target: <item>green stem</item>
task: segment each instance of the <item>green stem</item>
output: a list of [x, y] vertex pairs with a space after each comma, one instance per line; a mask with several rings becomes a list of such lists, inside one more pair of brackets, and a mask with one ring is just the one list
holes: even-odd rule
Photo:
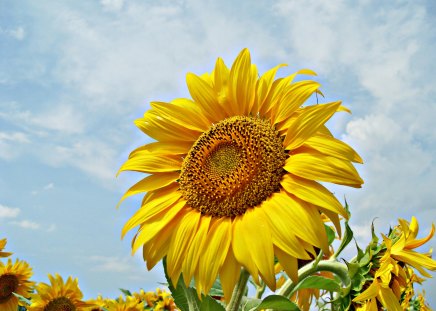
[[317, 272], [324, 271], [332, 272], [337, 275], [345, 286], [344, 290], [344, 294], [348, 293], [351, 287], [351, 282], [350, 278], [348, 274], [348, 269], [346, 265], [342, 263], [336, 261], [328, 260], [324, 260], [315, 265], [315, 263], [311, 263], [299, 269], [298, 274], [299, 283], [293, 283], [291, 279], [287, 280], [278, 293], [278, 294], [286, 297], [290, 297], [293, 293], [296, 286], [306, 278], [311, 275]]
[[244, 295], [247, 284], [248, 279], [250, 275], [248, 271], [244, 268], [241, 269], [240, 277], [233, 291], [231, 299], [228, 305], [227, 306], [226, 311], [237, 311], [242, 300], [243, 295]]
[[197, 300], [195, 296], [196, 295], [193, 291], [186, 287], [185, 283], [183, 280], [180, 282], [178, 282], [177, 286], [180, 287], [178, 286], [182, 287], [184, 294], [187, 300], [188, 306], [189, 311], [200, 311], [200, 307], [198, 305]]
[[266, 285], [265, 282], [261, 281], [260, 286], [256, 286], [256, 291], [255, 298], [257, 299], [261, 299], [261, 298], [264, 293], [266, 289]]

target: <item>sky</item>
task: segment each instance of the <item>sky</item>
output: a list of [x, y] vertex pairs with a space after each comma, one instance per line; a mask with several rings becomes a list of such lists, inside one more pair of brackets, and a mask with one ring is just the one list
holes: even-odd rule
[[[274, 1], [215, 1], [205, 0], [147, 1], [132, 0], [52, 1], [0, 0], [0, 238], [8, 238], [7, 251], [14, 251], [14, 257], [28, 261], [33, 268], [35, 281], [47, 281], [48, 272], [77, 277], [86, 299], [101, 294], [108, 297], [119, 296], [118, 288], [153, 290], [165, 281], [160, 267], [147, 272], [140, 252], [132, 257], [130, 247], [131, 234], [121, 241], [121, 228], [139, 206], [141, 197], [129, 198], [116, 210], [116, 206], [123, 193], [142, 176], [136, 173], [124, 173], [116, 178], [116, 172], [132, 149], [152, 141], [133, 126], [133, 121], [143, 115], [152, 100], [165, 101], [189, 95], [185, 82], [186, 72], [201, 74], [212, 70], [216, 58], [220, 56], [230, 65], [240, 50], [247, 46], [261, 73], [280, 63], [288, 63], [280, 72], [285, 75], [302, 68], [309, 68], [317, 72], [326, 100], [342, 100], [353, 114], [338, 113], [328, 124], [335, 136], [355, 147], [365, 162], [357, 167], [365, 183], [361, 189], [328, 186], [341, 200], [345, 197], [350, 205], [352, 216], [350, 223], [361, 246], [369, 240], [371, 222], [375, 219], [376, 232], [385, 232], [401, 218], [418, 217], [421, 237], [426, 235], [436, 218], [436, 155], [435, 106], [436, 6], [434, 1], [303, 1], [282, 0]], [[432, 278], [424, 286], [431, 306], [436, 304], [436, 281]], [[436, 240], [432, 240], [422, 251], [436, 247]]]

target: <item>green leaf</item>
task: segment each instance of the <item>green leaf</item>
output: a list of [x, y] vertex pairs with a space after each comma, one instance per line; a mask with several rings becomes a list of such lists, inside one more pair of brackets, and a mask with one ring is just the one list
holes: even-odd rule
[[296, 304], [292, 302], [288, 299], [282, 296], [278, 295], [270, 295], [265, 298], [257, 307], [254, 311], [259, 311], [263, 309], [271, 309], [277, 311], [300, 311], [300, 310]]
[[331, 245], [335, 239], [335, 232], [330, 226], [324, 225], [325, 227], [328, 239], [328, 245]]
[[[192, 287], [187, 288], [184, 283], [183, 275], [181, 275], [175, 288], [170, 278], [167, 273], [166, 260], [165, 256], [162, 261], [164, 269], [165, 276], [168, 283], [168, 287], [171, 292], [174, 301], [178, 308], [182, 311], [191, 311], [193, 310], [198, 311], [201, 309], [199, 308], [200, 302], [196, 292]], [[188, 307], [191, 305], [192, 310]]]
[[128, 290], [121, 288], [118, 289], [126, 296], [132, 296], [132, 293]]
[[219, 276], [215, 281], [212, 287], [209, 292], [209, 296], [216, 297], [223, 297], [224, 295], [220, 281]]
[[17, 297], [19, 301], [20, 301], [28, 305], [31, 305], [32, 302], [23, 296], [19, 294], [13, 292], [13, 295]]
[[252, 311], [256, 310], [257, 306], [263, 301], [261, 299], [244, 297], [243, 296], [241, 305], [242, 307], [242, 311]]
[[200, 311], [225, 311], [225, 308], [217, 301], [208, 295], [209, 296], [202, 296], [202, 298], [200, 306]]
[[294, 288], [293, 292], [294, 292], [301, 289], [312, 288], [321, 289], [330, 291], [339, 292], [342, 288], [338, 281], [324, 277], [320, 276], [312, 275], [313, 276], [309, 276], [302, 281]]
[[345, 233], [341, 243], [337, 250], [336, 249], [335, 255], [337, 255], [341, 253], [344, 249], [351, 241], [353, 238], [353, 232], [349, 226], [347, 221], [346, 223], [345, 221]]

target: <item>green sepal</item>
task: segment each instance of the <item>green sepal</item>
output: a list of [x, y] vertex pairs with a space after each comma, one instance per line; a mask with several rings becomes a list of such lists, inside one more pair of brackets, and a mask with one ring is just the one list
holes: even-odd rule
[[118, 289], [126, 296], [132, 296], [132, 293], [128, 290], [121, 288]]
[[295, 292], [302, 289], [313, 288], [319, 289], [336, 292], [340, 292], [342, 288], [338, 281], [321, 276], [314, 275], [310, 276], [309, 276], [300, 282], [298, 284], [294, 289], [293, 292]]
[[325, 225], [324, 224], [327, 235], [328, 241], [328, 245], [330, 245], [334, 242], [335, 238], [335, 231], [329, 226]]
[[346, 221], [345, 224], [345, 231], [344, 236], [339, 247], [338, 248], [335, 253], [335, 257], [337, 257], [353, 239], [353, 232], [348, 224], [348, 221]]
[[300, 311], [299, 307], [294, 303], [289, 300], [289, 299], [279, 295], [271, 295], [269, 296], [268, 296], [264, 299], [262, 301], [255, 309], [251, 309], [250, 311], [259, 311], [263, 309], [270, 309], [276, 311]]
[[30, 300], [19, 294], [13, 292], [12, 294], [17, 297], [19, 301], [27, 305], [31, 305], [33, 303]]

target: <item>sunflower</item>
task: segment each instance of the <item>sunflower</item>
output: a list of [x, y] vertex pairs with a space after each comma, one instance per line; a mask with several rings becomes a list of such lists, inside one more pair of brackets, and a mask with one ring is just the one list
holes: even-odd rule
[[12, 255], [12, 253], [7, 252], [3, 252], [4, 247], [5, 248], [7, 241], [7, 239], [1, 239], [0, 242], [0, 257], [8, 257]]
[[137, 298], [130, 296], [126, 296], [125, 299], [121, 296], [116, 300], [108, 300], [106, 305], [105, 306], [106, 310], [111, 311], [143, 311], [144, 309], [144, 302], [138, 302]]
[[244, 48], [229, 69], [219, 57], [213, 71], [200, 76], [191, 73], [187, 74], [187, 84], [192, 100], [179, 98], [169, 102], [151, 102], [151, 109], [135, 122], [139, 129], [157, 141], [135, 149], [120, 169], [150, 174], [130, 188], [120, 200], [135, 194], [147, 192], [140, 208], [123, 227], [122, 236], [128, 231], [139, 226], [132, 244], [133, 253], [142, 245], [144, 258], [149, 270], [166, 255], [168, 273], [173, 282], [177, 282], [181, 273], [187, 285], [193, 277], [198, 293], [207, 293], [219, 274], [225, 297], [229, 299], [242, 267], [246, 268], [257, 284], [260, 277], [272, 291], [277, 287], [274, 272], [274, 256], [278, 259], [292, 280], [297, 280], [297, 259], [307, 260], [315, 256], [315, 247], [328, 253], [328, 243], [321, 213], [326, 214], [340, 231], [339, 215], [348, 218], [347, 212], [336, 198], [320, 182], [327, 182], [359, 188], [363, 182], [351, 162], [363, 162], [358, 154], [346, 144], [334, 138], [324, 124], [336, 111], [345, 110], [340, 101], [301, 107], [314, 93], [323, 95], [319, 90], [320, 84], [311, 80], [292, 82], [297, 74], [316, 75], [311, 70], [303, 70], [283, 78], [275, 79], [276, 71], [284, 65], [278, 65], [259, 77], [256, 66], [252, 64], [249, 51]]
[[383, 243], [382, 256], [370, 271], [374, 276], [373, 280], [363, 292], [353, 299], [353, 303], [361, 303], [362, 310], [372, 310], [375, 306], [380, 305], [389, 310], [403, 310], [408, 308], [411, 300], [414, 295], [414, 283], [420, 284], [425, 280], [417, 275], [416, 275], [412, 267], [416, 269], [423, 275], [427, 277], [432, 277], [425, 269], [436, 270], [436, 261], [431, 258], [429, 254], [422, 254], [412, 250], [429, 241], [433, 237], [435, 229], [433, 224], [430, 232], [427, 237], [420, 239], [416, 239], [419, 228], [416, 218], [413, 216], [410, 223], [403, 219], [399, 219], [399, 226], [395, 227], [389, 237], [383, 236]]
[[36, 286], [36, 293], [32, 294], [31, 297], [32, 304], [27, 307], [28, 311], [79, 311], [90, 310], [88, 309], [94, 305], [82, 301], [83, 295], [78, 285], [78, 280], [71, 277], [69, 277], [65, 283], [60, 275], [56, 274], [53, 276], [49, 274], [48, 277], [50, 281], [50, 285], [42, 282]]
[[16, 260], [14, 264], [10, 258], [6, 264], [0, 262], [0, 309], [4, 311], [16, 311], [19, 304], [18, 298], [13, 293], [28, 297], [33, 286], [33, 282], [29, 280], [33, 273], [32, 270], [27, 262]]

